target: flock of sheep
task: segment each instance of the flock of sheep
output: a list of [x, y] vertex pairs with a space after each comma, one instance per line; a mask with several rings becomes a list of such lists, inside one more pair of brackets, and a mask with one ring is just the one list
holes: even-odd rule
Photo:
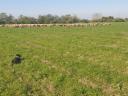
[[18, 28], [27, 27], [49, 27], [56, 26], [69, 27], [89, 27], [102, 26], [108, 26], [112, 24], [110, 23], [77, 23], [75, 24], [8, 24], [0, 25], [0, 27], [14, 27]]

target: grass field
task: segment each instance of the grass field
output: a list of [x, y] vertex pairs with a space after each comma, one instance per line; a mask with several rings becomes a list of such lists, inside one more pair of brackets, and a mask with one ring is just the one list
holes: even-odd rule
[[[34, 28], [0, 28], [0, 96], [128, 96], [128, 23], [114, 23], [110, 26], [103, 26], [83, 28], [81, 27], [56, 27]], [[14, 58], [15, 54], [21, 54], [25, 58], [21, 64], [17, 65], [11, 66], [11, 60]]]

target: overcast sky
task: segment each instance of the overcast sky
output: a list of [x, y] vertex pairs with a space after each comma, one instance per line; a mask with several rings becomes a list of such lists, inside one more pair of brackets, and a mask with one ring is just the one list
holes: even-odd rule
[[38, 16], [40, 14], [42, 15], [50, 13], [51, 14], [55, 15], [60, 15], [69, 14], [76, 15], [82, 18], [89, 18], [95, 13], [101, 13], [103, 15], [110, 15], [118, 17], [128, 17], [128, 0], [0, 0], [0, 13], [3, 12], [9, 13], [10, 14], [14, 14], [12, 15], [17, 16], [21, 14], [29, 16]]

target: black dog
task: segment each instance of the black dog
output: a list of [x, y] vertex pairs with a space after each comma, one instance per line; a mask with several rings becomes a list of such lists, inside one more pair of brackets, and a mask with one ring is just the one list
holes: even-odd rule
[[12, 65], [16, 64], [20, 64], [23, 59], [21, 55], [20, 54], [16, 54], [15, 58], [12, 60]]

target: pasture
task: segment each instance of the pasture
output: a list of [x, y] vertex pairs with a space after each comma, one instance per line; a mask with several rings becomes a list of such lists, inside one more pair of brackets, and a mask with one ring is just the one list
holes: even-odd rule
[[[109, 26], [82, 27], [61, 27], [57, 26], [53, 27], [17, 28], [13, 28], [1, 27], [0, 30], [0, 96], [127, 96], [128, 94], [128, 23], [114, 23]], [[17, 65], [11, 66], [11, 61], [16, 54], [21, 54], [25, 58], [22, 63]]]

